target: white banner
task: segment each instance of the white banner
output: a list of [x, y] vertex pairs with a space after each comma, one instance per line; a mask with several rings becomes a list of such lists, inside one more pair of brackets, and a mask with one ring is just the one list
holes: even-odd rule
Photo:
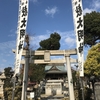
[[19, 12], [18, 21], [17, 36], [16, 52], [15, 65], [15, 74], [13, 75], [19, 74], [20, 70], [20, 63], [23, 49], [24, 42], [26, 33], [26, 29], [28, 16], [28, 5], [29, 1], [28, 3], [29, 0], [19, 0]]
[[80, 75], [82, 78], [84, 75], [84, 69], [83, 65], [84, 61], [83, 53], [84, 39], [84, 26], [83, 11], [82, 4], [82, 0], [72, 0], [73, 14], [74, 24], [76, 36], [77, 49], [78, 59], [78, 64]]

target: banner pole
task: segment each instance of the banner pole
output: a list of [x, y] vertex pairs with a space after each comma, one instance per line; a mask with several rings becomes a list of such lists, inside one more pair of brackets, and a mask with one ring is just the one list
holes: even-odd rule
[[26, 50], [25, 61], [24, 71], [23, 76], [23, 80], [22, 91], [22, 95], [21, 100], [26, 100], [27, 95], [27, 91], [28, 77], [28, 72], [29, 62], [30, 54], [29, 56], [29, 52], [30, 51]]

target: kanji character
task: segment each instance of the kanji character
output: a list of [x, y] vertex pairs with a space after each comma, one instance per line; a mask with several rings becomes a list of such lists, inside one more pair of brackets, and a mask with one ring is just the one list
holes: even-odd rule
[[81, 16], [77, 22], [78, 23], [80, 24], [77, 26], [77, 30], [78, 29], [83, 26], [82, 23], [83, 20], [81, 20]]
[[25, 29], [21, 29], [20, 32], [20, 40], [21, 38], [21, 37], [25, 36]]
[[18, 48], [18, 53], [19, 55], [19, 51], [22, 49], [23, 43], [23, 41], [20, 41]]
[[83, 30], [79, 30], [77, 31], [78, 35], [78, 40], [81, 41], [79, 40], [83, 39], [84, 33], [83, 35]]
[[26, 6], [22, 8], [22, 17], [27, 15], [27, 7]]
[[76, 9], [77, 17], [82, 15], [82, 9], [80, 5], [80, 3], [77, 7], [76, 5]]
[[79, 50], [79, 52], [80, 54], [83, 50], [83, 43], [80, 43], [80, 47], [78, 48]]
[[25, 22], [26, 24], [26, 21], [24, 17], [22, 21], [20, 22], [22, 22], [21, 29], [24, 25], [24, 28], [26, 26]]

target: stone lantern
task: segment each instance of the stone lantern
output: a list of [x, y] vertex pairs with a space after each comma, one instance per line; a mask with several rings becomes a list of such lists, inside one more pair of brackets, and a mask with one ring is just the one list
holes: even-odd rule
[[3, 89], [4, 81], [6, 77], [5, 78], [4, 72], [0, 72], [0, 100], [4, 100], [4, 96]]

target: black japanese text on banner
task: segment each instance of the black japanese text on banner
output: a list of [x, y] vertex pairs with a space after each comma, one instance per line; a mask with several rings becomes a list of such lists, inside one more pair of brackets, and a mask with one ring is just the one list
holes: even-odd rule
[[28, 5], [29, 1], [28, 3], [29, 0], [19, 0], [19, 12], [18, 21], [17, 36], [16, 52], [15, 65], [15, 74], [13, 75], [19, 74], [20, 70], [20, 63], [23, 49], [24, 42], [26, 31], [27, 22], [28, 16]]
[[80, 75], [82, 78], [84, 76], [84, 72], [83, 61], [84, 61], [83, 52], [84, 38], [84, 26], [83, 11], [82, 4], [82, 0], [72, 0], [73, 14], [74, 24], [76, 36], [77, 49], [78, 59], [78, 63]]

